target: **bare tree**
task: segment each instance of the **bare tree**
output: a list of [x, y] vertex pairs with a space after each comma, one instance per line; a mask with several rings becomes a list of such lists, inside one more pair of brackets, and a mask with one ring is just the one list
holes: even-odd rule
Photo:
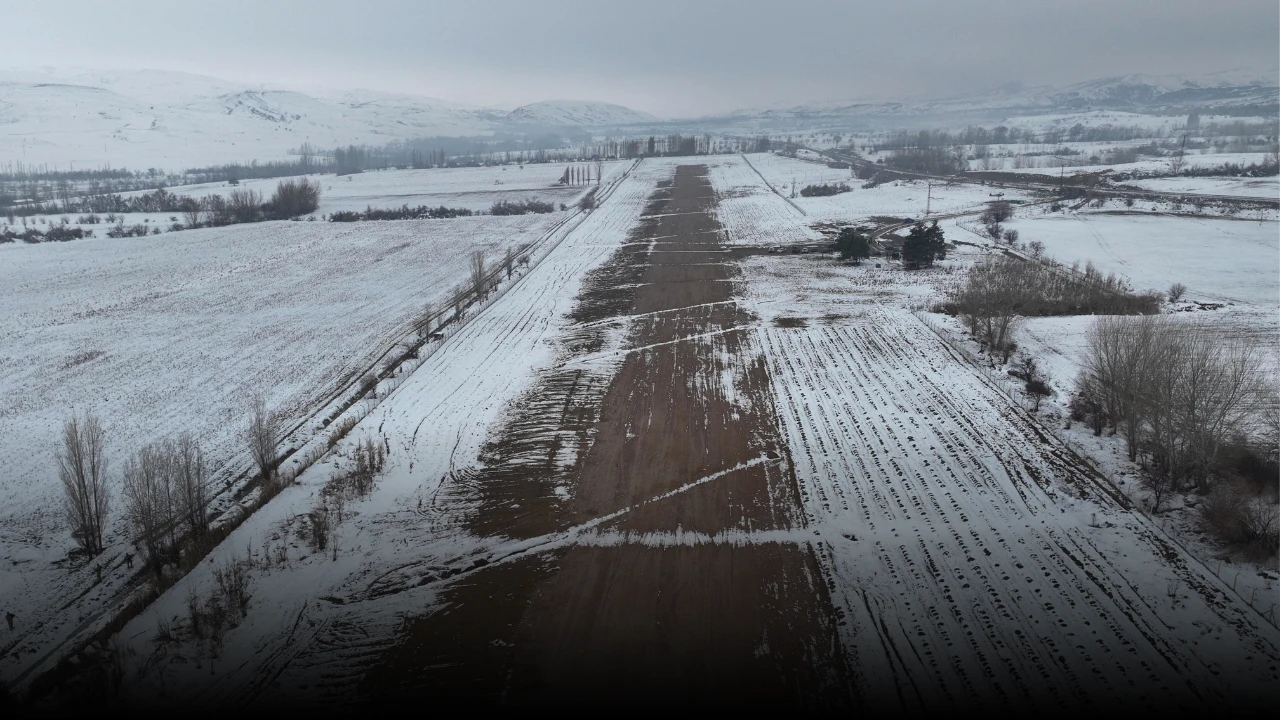
[[61, 451], [57, 455], [60, 477], [65, 493], [65, 510], [77, 541], [91, 556], [102, 552], [104, 528], [109, 509], [110, 493], [106, 483], [107, 462], [104, 454], [105, 434], [98, 418], [87, 411], [82, 417], [73, 416], [64, 423]]
[[482, 299], [486, 289], [485, 277], [486, 273], [485, 262], [485, 258], [483, 250], [477, 250], [472, 253], [470, 258], [471, 290], [477, 300]]
[[507, 247], [504, 258], [504, 265], [507, 278], [510, 279], [513, 273], [513, 269], [515, 256], [515, 252], [513, 247]]
[[603, 166], [603, 160], [598, 158], [595, 162], [596, 184], [598, 187], [601, 182]]
[[236, 223], [251, 222], [255, 220], [261, 211], [263, 201], [262, 194], [258, 191], [243, 189], [238, 189], [230, 192], [226, 198], [227, 210]]
[[451, 297], [451, 304], [453, 308], [453, 317], [455, 321], [460, 319], [465, 299], [468, 294], [468, 289], [464, 287], [460, 287], [454, 291]]
[[146, 445], [136, 455], [126, 460], [123, 469], [123, 489], [127, 514], [133, 533], [134, 540], [143, 550], [154, 573], [160, 576], [169, 545], [165, 545], [165, 537], [172, 525], [170, 479], [169, 456], [160, 445]]
[[433, 304], [428, 302], [423, 307], [418, 316], [414, 322], [414, 328], [416, 333], [420, 339], [424, 340], [428, 338], [431, 332], [434, 319], [435, 310]]
[[1007, 201], [1000, 200], [988, 203], [988, 207], [981, 216], [981, 220], [988, 229], [989, 234], [993, 239], [998, 241], [1002, 235], [1000, 224], [1011, 217], [1013, 213], [1012, 205]]
[[1180, 301], [1185, 294], [1187, 287], [1181, 283], [1174, 283], [1170, 288], [1168, 292], [1168, 299], [1170, 303], [1176, 303]]
[[207, 507], [209, 502], [208, 491], [208, 477], [202, 451], [197, 440], [189, 433], [183, 433], [170, 444], [170, 465], [177, 497], [177, 509], [193, 537], [202, 536], [208, 525]]
[[1172, 174], [1176, 175], [1180, 173], [1183, 167], [1185, 158], [1185, 149], [1188, 135], [1184, 134], [1181, 141], [1181, 145], [1170, 159], [1170, 167]]
[[278, 415], [268, 409], [265, 399], [260, 395], [255, 395], [250, 402], [250, 421], [243, 435], [261, 477], [265, 483], [271, 479], [275, 463], [279, 438], [280, 424]]
[[1164, 316], [1099, 318], [1090, 334], [1081, 387], [1093, 395], [1128, 442], [1129, 458], [1135, 459], [1140, 450], [1151, 453], [1153, 474], [1175, 491], [1187, 481], [1201, 488], [1215, 471], [1221, 449], [1232, 438], [1244, 434], [1266, 389], [1257, 353], [1250, 344], [1223, 343], [1214, 328], [1198, 323], [1175, 322]]
[[1007, 362], [1014, 349], [1012, 338], [1019, 311], [1022, 278], [1014, 261], [999, 260], [975, 266], [970, 272], [964, 284], [958, 287], [954, 295], [954, 300], [971, 332], [993, 357], [998, 353], [1002, 355], [1003, 362]]
[[188, 198], [183, 204], [183, 214], [186, 224], [190, 228], [195, 228], [200, 225], [202, 216], [202, 208], [200, 200], [196, 198]]

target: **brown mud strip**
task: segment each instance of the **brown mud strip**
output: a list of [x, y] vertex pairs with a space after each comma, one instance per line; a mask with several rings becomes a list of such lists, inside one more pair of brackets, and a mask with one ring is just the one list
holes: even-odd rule
[[[732, 302], [737, 268], [726, 251], [722, 229], [712, 213], [714, 197], [703, 166], [679, 166], [673, 182], [660, 184], [627, 244], [587, 279], [570, 316], [577, 328], [561, 345], [567, 358], [581, 357], [604, 348], [611, 319], [631, 316], [625, 356], [611, 380], [570, 363], [542, 374], [536, 391], [526, 394], [482, 458], [484, 467], [459, 484], [458, 493], [475, 508], [467, 524], [471, 533], [517, 539], [537, 537], [627, 510], [594, 528], [603, 538], [469, 573], [442, 593], [440, 609], [407, 624], [402, 642], [381, 657], [361, 688], [374, 701], [459, 698], [514, 702], [738, 703], [824, 706], [853, 704], [849, 682], [836, 631], [836, 616], [805, 532], [798, 491], [784, 456], [763, 364], [740, 331], [755, 320]], [[721, 392], [725, 372], [734, 380], [732, 393]], [[689, 544], [690, 534], [713, 540]]]

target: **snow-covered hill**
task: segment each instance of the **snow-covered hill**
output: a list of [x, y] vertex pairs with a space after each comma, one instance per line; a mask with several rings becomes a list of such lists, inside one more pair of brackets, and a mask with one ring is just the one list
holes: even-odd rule
[[110, 164], [117, 167], [177, 169], [223, 162], [281, 159], [305, 141], [322, 148], [352, 143], [382, 145], [391, 140], [434, 135], [469, 135], [487, 132], [497, 127], [504, 113], [423, 97], [362, 91], [328, 95], [313, 95], [285, 89], [255, 88], [201, 76], [161, 71], [108, 72], [50, 71], [0, 72], [0, 162], [89, 167]]
[[656, 121], [651, 115], [604, 103], [557, 101], [537, 103], [508, 112], [418, 96], [367, 91], [305, 92], [286, 88], [252, 87], [203, 76], [167, 71], [96, 71], [43, 69], [23, 71], [0, 71], [0, 162], [95, 167], [109, 164], [116, 167], [178, 169], [225, 162], [281, 159], [305, 141], [323, 149], [351, 143], [377, 145], [420, 137], [481, 135], [514, 126], [612, 126]]
[[507, 115], [506, 122], [513, 124], [553, 126], [614, 126], [640, 124], [657, 122], [658, 118], [646, 113], [638, 111], [619, 105], [599, 102], [564, 100], [549, 100], [526, 105], [517, 108]]

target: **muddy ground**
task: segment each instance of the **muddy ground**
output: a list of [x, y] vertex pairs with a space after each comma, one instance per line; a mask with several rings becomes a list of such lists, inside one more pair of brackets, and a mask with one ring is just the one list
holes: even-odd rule
[[[461, 697], [511, 702], [609, 701], [837, 706], [854, 703], [836, 631], [836, 616], [804, 532], [798, 492], [779, 437], [765, 370], [739, 331], [755, 322], [733, 302], [737, 269], [713, 212], [715, 200], [704, 167], [689, 165], [657, 189], [630, 241], [585, 284], [571, 316], [579, 329], [565, 344], [566, 363], [549, 371], [485, 452], [485, 468], [459, 485], [457, 499], [472, 502], [469, 530], [487, 536], [526, 538], [598, 521], [593, 537], [606, 538], [472, 572], [444, 593], [442, 609], [408, 623], [403, 640], [368, 673], [363, 689], [372, 699], [397, 700]], [[583, 370], [571, 361], [600, 350], [606, 329], [622, 317], [630, 320], [624, 358], [611, 380]], [[730, 393], [697, 391], [722, 384], [727, 373], [733, 387]], [[712, 541], [689, 544], [680, 540], [694, 533]], [[571, 489], [565, 501], [553, 491], [558, 486]]]

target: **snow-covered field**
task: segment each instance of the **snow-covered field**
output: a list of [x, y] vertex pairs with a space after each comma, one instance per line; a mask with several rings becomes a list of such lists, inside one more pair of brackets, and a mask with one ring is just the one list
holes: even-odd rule
[[[1088, 165], [1066, 165], [1065, 175], [1105, 172], [1167, 173], [1171, 171], [1170, 159], [1166, 158], [1152, 158], [1131, 163]], [[1268, 162], [1270, 156], [1266, 153], [1188, 153], [1184, 159], [1184, 168], [1217, 167], [1228, 163], [1246, 166]], [[1063, 171], [1055, 159], [1031, 158], [1038, 161], [1039, 167], [1016, 168], [1014, 158], [992, 158], [989, 166], [980, 166], [980, 161], [970, 161], [970, 170], [987, 170], [1042, 175], [1058, 176]], [[1080, 156], [1072, 157], [1080, 160]]]
[[[756, 339], [767, 364], [781, 423], [820, 556], [842, 613], [843, 640], [873, 704], [925, 707], [991, 701], [1011, 708], [1075, 704], [1099, 695], [1140, 705], [1177, 697], [1196, 704], [1257, 698], [1276, 681], [1273, 660], [1280, 656], [1280, 634], [1208, 567], [1180, 551], [1148, 518], [1121, 507], [1107, 481], [1093, 473], [987, 376], [953, 352], [906, 307], [951, 279], [947, 268], [904, 276], [900, 271], [843, 266], [823, 257], [759, 256], [745, 260], [746, 305], [763, 318]], [[971, 263], [979, 251], [965, 249], [947, 265]], [[1246, 651], [1269, 659], [1264, 663], [1240, 661]], [[1268, 581], [1249, 585], [1275, 594]]]
[[1188, 286], [1188, 299], [1269, 305], [1275, 308], [1280, 302], [1280, 238], [1276, 221], [1090, 213], [1048, 214], [1038, 215], [1033, 212], [1025, 217], [1018, 215], [1006, 225], [1018, 231], [1020, 242], [1042, 241], [1048, 255], [1067, 263], [1092, 261], [1097, 267], [1128, 277], [1136, 289], [1164, 290], [1177, 281]]
[[[797, 188], [797, 197], [790, 199], [812, 220], [857, 220], [874, 216], [923, 218], [927, 208], [931, 215], [946, 214], [979, 207], [983, 203], [998, 199], [1013, 200], [1029, 200], [1031, 195], [1012, 189], [995, 190], [979, 185], [967, 183], [928, 183], [924, 181], [898, 180], [867, 189], [861, 188], [865, 181], [850, 177], [849, 170], [831, 169], [822, 164], [771, 154], [750, 154], [747, 159], [771, 185], [789, 198], [793, 183]], [[798, 194], [808, 184], [847, 183], [851, 191], [827, 197], [803, 197]], [[994, 191], [1004, 193], [1000, 198], [993, 196]]]
[[[117, 240], [101, 238], [64, 243], [0, 245], [0, 396], [0, 605], [18, 615], [18, 632], [3, 643], [2, 675], [7, 681], [83, 619], [92, 617], [127, 577], [121, 555], [129, 549], [117, 484], [104, 556], [90, 564], [66, 561], [73, 544], [63, 517], [54, 454], [62, 421], [74, 411], [93, 410], [107, 426], [111, 483], [118, 484], [122, 460], [146, 443], [189, 430], [201, 440], [208, 460], [235, 473], [249, 464], [237, 435], [246, 417], [248, 397], [260, 392], [294, 424], [308, 416], [410, 330], [411, 317], [429, 301], [438, 301], [466, 278], [468, 253], [479, 248], [496, 257], [509, 247], [538, 240], [569, 214], [341, 224], [272, 222]], [[94, 586], [94, 566], [103, 566], [103, 583]]]
[[762, 340], [797, 476], [809, 499], [807, 507], [835, 579], [837, 601], [849, 618], [843, 636], [877, 702], [886, 703], [909, 686], [903, 704], [926, 706], [997, 696], [1007, 705], [1033, 707], [1054, 696], [1064, 706], [1101, 694], [1145, 705], [1172, 691], [1193, 702], [1208, 697], [1226, 700], [1275, 680], [1269, 668], [1235, 661], [1235, 654], [1247, 647], [1276, 658], [1280, 635], [1196, 561], [1174, 553], [1147, 519], [1118, 507], [1080, 464], [1049, 443], [1019, 407], [959, 362], [913, 315], [889, 311], [860, 324], [762, 331]]
[[[215, 698], [225, 703], [264, 688], [265, 671], [287, 670], [271, 689], [284, 694], [326, 675], [327, 688], [337, 693], [359, 668], [360, 656], [373, 646], [390, 642], [402, 618], [429, 608], [435, 590], [417, 587], [419, 573], [427, 567], [469, 567], [473, 557], [489, 557], [512, 550], [465, 535], [457, 526], [457, 514], [467, 509], [435, 502], [442, 484], [462, 481], [459, 473], [474, 466], [486, 437], [534, 378], [534, 373], [556, 361], [556, 339], [570, 323], [565, 316], [585, 274], [617, 249], [640, 216], [656, 181], [671, 176], [674, 162], [649, 160], [603, 193], [609, 199], [574, 228], [519, 281], [451, 336], [376, 408], [331, 455], [301, 475], [298, 482], [245, 522], [213, 553], [212, 560], [184, 578], [118, 636], [135, 655], [128, 666], [136, 691], [147, 697], [162, 684], [173, 696]], [[260, 562], [268, 546], [287, 546], [285, 562], [263, 562], [253, 572], [253, 602], [246, 622], [228, 634], [215, 677], [195, 663], [152, 666], [147, 660], [157, 620], [184, 615], [187, 591], [208, 592], [213, 564], [251, 549]], [[371, 436], [390, 447], [387, 466], [370, 498], [351, 505], [333, 540], [336, 553], [312, 555], [293, 537], [297, 516], [314, 508], [319, 488], [348, 460], [351, 443]], [[316, 600], [324, 597], [342, 598], [344, 605]]]
[[[783, 245], [820, 239], [821, 235], [799, 220], [806, 220], [802, 211], [778, 196], [764, 183], [750, 161], [741, 156], [721, 156], [708, 160], [708, 166], [712, 184], [717, 196], [717, 218], [728, 233], [730, 243], [750, 245]], [[751, 158], [763, 158], [767, 155], [752, 155]]]
[[[538, 164], [459, 168], [387, 170], [340, 176], [329, 174], [310, 176], [321, 188], [321, 202], [316, 214], [323, 215], [343, 210], [362, 211], [367, 208], [397, 208], [406, 204], [412, 207], [420, 205], [455, 207], [487, 212], [493, 203], [502, 200], [521, 200], [532, 197], [549, 202], [571, 204], [593, 187], [580, 186], [568, 187], [557, 185], [568, 163], [542, 163]], [[253, 189], [269, 199], [281, 179], [242, 180], [237, 188], [221, 182], [168, 188], [173, 193], [201, 197], [211, 194], [227, 195], [234, 189]], [[611, 160], [603, 164], [605, 182], [631, 163]], [[594, 163], [577, 163], [578, 168], [589, 165], [594, 176]]]
[[1280, 200], [1280, 176], [1258, 178], [1238, 177], [1190, 177], [1158, 178], [1130, 181], [1124, 184], [1144, 189], [1161, 192], [1188, 193], [1253, 197], [1264, 197]]
[[[924, 305], [985, 251], [965, 246], [931, 272], [844, 265], [825, 255], [748, 256], [735, 300], [759, 319], [746, 340], [769, 373], [780, 431], [803, 498], [808, 527], [786, 541], [811, 543], [831, 585], [845, 649], [871, 702], [928, 708], [997, 698], [1007, 707], [1081, 704], [1101, 695], [1215, 704], [1275, 684], [1280, 632], [1138, 512], [1123, 510], [1113, 490], [980, 369], [967, 363], [909, 309]], [[130, 685], [141, 697], [164, 691], [171, 700], [242, 704], [264, 690], [276, 697], [352, 688], [368, 659], [387, 647], [406, 617], [430, 611], [441, 574], [576, 540], [572, 533], [516, 541], [468, 536], [458, 525], [460, 508], [441, 489], [467, 481], [487, 438], [527, 395], [539, 371], [554, 366], [571, 325], [566, 316], [586, 274], [626, 241], [656, 186], [687, 158], [642, 161], [627, 175], [615, 167], [601, 207], [557, 235], [533, 266], [396, 385], [344, 441], [238, 529], [211, 555], [116, 636]], [[232, 453], [244, 386], [222, 387], [218, 367], [274, 388], [273, 401], [298, 413], [312, 392], [366, 360], [442, 282], [451, 287], [471, 246], [529, 241], [550, 230], [556, 215], [356, 224], [274, 223], [129, 240], [0, 247], [0, 257], [39, 258], [11, 275], [29, 298], [1, 313], [33, 319], [0, 332], [1, 347], [23, 349], [0, 365], [35, 420], [0, 437], [52, 437], [69, 398], [90, 397], [128, 447], [186, 426], [211, 435]], [[1154, 289], [1184, 281], [1192, 299], [1232, 298], [1235, 311], [1255, 319], [1278, 308], [1276, 223], [1102, 214], [1047, 215], [1030, 210], [1008, 224], [1061, 260], [1087, 259]], [[720, 220], [733, 244], [768, 245], [817, 240], [815, 220], [920, 215], [926, 185], [896, 182], [831, 198], [784, 198], [781, 183], [844, 180], [848, 172], [770, 155], [706, 157]], [[188, 595], [207, 595], [217, 563], [251, 556], [253, 597], [244, 623], [227, 634], [216, 664], [181, 633]], [[370, 437], [390, 453], [373, 495], [351, 504], [326, 553], [312, 553], [298, 533], [326, 481], [351, 464], [350, 447]], [[32, 604], [43, 594], [90, 587], [91, 571], [50, 565], [69, 545], [31, 542], [4, 585], [28, 584], [3, 600]], [[36, 661], [52, 637], [64, 636], [123, 575], [113, 563], [109, 580], [5, 657], [5, 678]], [[1058, 352], [1047, 364], [1061, 389], [1087, 317], [1034, 327], [1027, 347]], [[934, 213], [976, 209], [991, 199], [981, 185], [934, 188]], [[49, 474], [52, 450], [12, 447], [9, 461], [18, 470]], [[56, 514], [29, 509], [10, 544], [58, 529]], [[392, 197], [374, 173], [353, 179], [351, 197]], [[608, 375], [625, 320], [587, 364]], [[114, 259], [134, 246], [164, 259], [183, 247], [186, 263]], [[3, 499], [30, 506], [42, 497], [24, 484]], [[450, 182], [458, 193], [481, 192], [485, 178]], [[157, 646], [158, 628], [172, 622], [180, 639]], [[84, 253], [68, 270], [50, 260], [57, 253]], [[977, 239], [954, 223], [945, 224], [949, 239]], [[97, 301], [82, 288], [101, 286], [112, 294]], [[253, 232], [279, 235], [265, 249]], [[82, 374], [99, 380], [62, 387]]]

